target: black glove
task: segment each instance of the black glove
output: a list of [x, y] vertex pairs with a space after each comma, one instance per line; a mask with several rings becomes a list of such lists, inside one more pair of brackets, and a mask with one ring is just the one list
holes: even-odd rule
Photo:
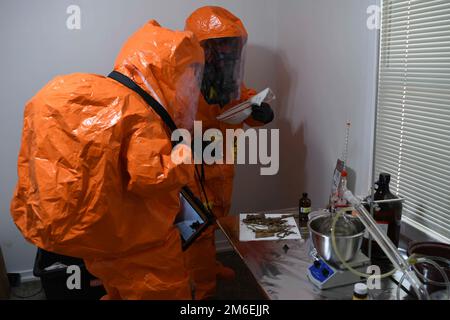
[[269, 104], [263, 102], [260, 106], [256, 105], [252, 105], [252, 113], [251, 115], [254, 120], [261, 122], [264, 124], [267, 124], [274, 120], [274, 113], [272, 109]]

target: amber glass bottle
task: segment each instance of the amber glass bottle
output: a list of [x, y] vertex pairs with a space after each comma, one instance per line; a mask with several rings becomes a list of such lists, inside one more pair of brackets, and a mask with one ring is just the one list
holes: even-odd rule
[[[399, 244], [402, 210], [402, 203], [399, 201], [396, 202], [384, 203], [378, 203], [378, 209], [374, 210], [374, 218], [379, 226], [387, 235], [397, 248]], [[375, 201], [381, 200], [398, 199], [397, 197], [390, 192], [389, 186], [391, 175], [386, 173], [381, 173], [378, 182], [376, 182], [377, 188], [374, 197]], [[376, 242], [372, 240], [372, 258], [384, 258], [386, 257], [384, 253]], [[365, 254], [368, 254], [368, 243], [367, 239], [364, 239], [363, 250]], [[370, 210], [369, 206], [365, 207]]]
[[302, 197], [299, 201], [299, 220], [302, 221], [306, 221], [308, 220], [308, 216], [311, 211], [311, 201], [308, 197], [308, 194], [303, 192]]

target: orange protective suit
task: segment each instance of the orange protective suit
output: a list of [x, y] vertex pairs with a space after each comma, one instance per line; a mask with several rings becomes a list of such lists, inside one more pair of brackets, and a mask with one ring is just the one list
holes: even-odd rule
[[[171, 159], [172, 146], [167, 128], [161, 119], [138, 94], [112, 79], [103, 76], [78, 73], [54, 78], [26, 104], [22, 141], [18, 162], [18, 183], [11, 205], [12, 218], [26, 239], [37, 246], [52, 252], [83, 258], [90, 272], [102, 280], [110, 299], [188, 299], [192, 298], [189, 277], [184, 264], [179, 233], [172, 223], [179, 210], [179, 190], [194, 179], [194, 165], [175, 165]], [[163, 105], [179, 127], [188, 128], [193, 124], [198, 103], [199, 85], [204, 59], [202, 50], [192, 32], [177, 32], [160, 27], [156, 21], [150, 21], [131, 36], [122, 49], [116, 61], [114, 70], [126, 75]]]
[[[216, 286], [216, 275], [222, 267], [216, 261], [216, 252], [214, 235], [215, 227], [211, 226], [200, 238], [198, 238], [185, 253], [187, 265], [195, 285], [196, 299], [209, 299], [215, 294]], [[221, 7], [207, 6], [198, 9], [191, 14], [186, 21], [185, 30], [191, 31], [196, 35], [200, 42], [211, 39], [231, 37], [241, 37], [245, 42], [247, 38], [247, 32], [240, 19]], [[234, 165], [226, 164], [218, 164], [208, 165], [204, 164], [203, 168], [204, 174], [204, 186], [207, 194], [209, 205], [217, 218], [227, 215], [230, 209], [234, 172]], [[198, 111], [196, 119], [202, 122], [203, 131], [212, 128], [218, 129], [222, 132], [225, 141], [225, 129], [243, 128], [243, 124], [233, 125], [218, 121], [216, 117], [235, 105], [248, 99], [256, 93], [242, 85], [240, 99], [229, 104], [222, 108], [218, 105], [209, 105], [204, 98], [200, 96]], [[245, 122], [250, 125], [255, 126], [263, 124], [248, 118]], [[191, 187], [200, 195], [200, 187], [198, 183]], [[227, 149], [224, 154], [235, 151]], [[223, 146], [227, 145], [224, 140]]]

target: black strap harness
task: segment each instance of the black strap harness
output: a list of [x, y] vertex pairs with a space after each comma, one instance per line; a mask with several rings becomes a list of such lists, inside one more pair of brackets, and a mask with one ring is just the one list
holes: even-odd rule
[[[177, 131], [177, 127], [173, 120], [165, 108], [155, 99], [138, 85], [131, 79], [121, 73], [116, 71], [112, 71], [108, 76], [110, 78], [116, 81], [138, 94], [146, 103], [149, 108], [153, 109], [164, 122], [171, 132]], [[197, 166], [195, 166], [195, 170], [203, 193], [206, 201], [206, 206], [210, 213], [212, 213], [207, 196], [203, 183], [204, 178], [203, 165], [202, 166], [202, 174], [200, 175], [198, 171]], [[173, 142], [172, 140], [172, 145], [174, 146], [179, 142]]]
[[163, 106], [155, 99], [132, 80], [126, 76], [116, 71], [112, 71], [108, 76], [108, 77], [113, 79], [135, 92], [142, 97], [149, 107], [151, 107], [161, 118], [168, 127], [172, 133], [174, 131], [178, 128], [177, 127], [169, 114]]

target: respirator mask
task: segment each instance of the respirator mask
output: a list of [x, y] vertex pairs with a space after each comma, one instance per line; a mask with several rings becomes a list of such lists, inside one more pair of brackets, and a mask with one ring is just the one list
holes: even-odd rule
[[229, 38], [208, 39], [201, 43], [205, 53], [205, 63], [203, 79], [201, 87], [201, 91], [204, 98], [208, 104], [218, 104], [222, 107], [234, 100], [239, 99], [241, 86], [243, 79], [244, 60], [245, 48], [245, 39], [238, 37], [227, 37]]

